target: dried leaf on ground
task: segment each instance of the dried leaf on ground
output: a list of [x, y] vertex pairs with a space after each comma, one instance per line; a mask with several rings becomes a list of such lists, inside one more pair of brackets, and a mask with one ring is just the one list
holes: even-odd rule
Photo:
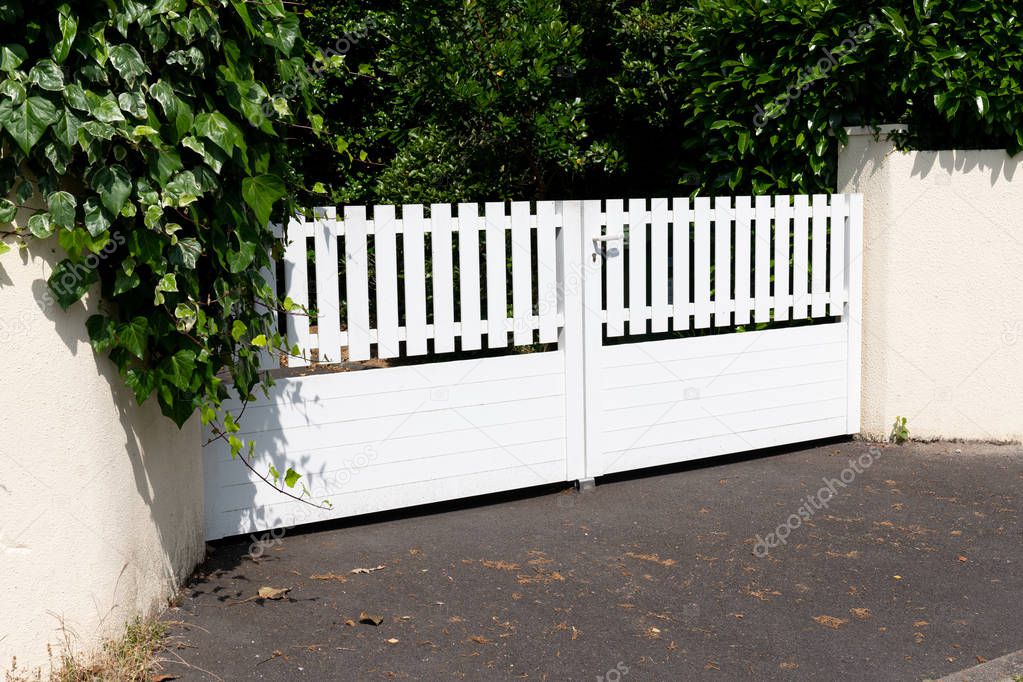
[[867, 608], [851, 608], [850, 611], [857, 619], [864, 620], [871, 618], [871, 611]]
[[280, 588], [265, 586], [258, 589], [258, 597], [262, 599], [275, 600], [280, 600], [292, 590], [288, 587]]
[[387, 567], [384, 565], [376, 565], [378, 566], [367, 568], [359, 567], [351, 569], [349, 572], [351, 574], [368, 574], [377, 571], [385, 569]]
[[821, 615], [813, 618], [814, 621], [823, 626], [837, 630], [849, 622], [847, 619], [843, 619], [827, 615]]
[[343, 575], [330, 572], [328, 573], [310, 575], [310, 579], [315, 580], [330, 580], [340, 582], [347, 582], [347, 577]]
[[383, 617], [379, 615], [369, 613], [362, 611], [359, 616], [359, 623], [370, 624], [375, 626], [379, 626], [383, 621]]

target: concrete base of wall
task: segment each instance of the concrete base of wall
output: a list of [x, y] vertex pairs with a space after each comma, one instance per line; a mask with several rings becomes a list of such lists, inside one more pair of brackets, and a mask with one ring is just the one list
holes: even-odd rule
[[16, 656], [19, 671], [48, 665], [48, 644], [58, 653], [67, 632], [75, 649], [86, 653], [123, 631], [124, 624], [137, 614], [150, 614], [162, 607], [203, 556], [204, 546], [200, 429], [196, 418], [180, 430], [160, 413], [155, 401], [139, 408], [109, 360], [95, 355], [89, 344], [84, 322], [97, 306], [96, 294], [65, 313], [53, 300], [44, 281], [59, 258], [57, 250], [40, 247], [29, 252], [10, 252], [0, 257], [0, 343], [6, 363], [0, 398], [4, 429], [0, 444], [0, 651], [0, 672], [8, 669]]
[[912, 437], [1018, 441], [1023, 439], [1023, 222], [1023, 155], [1012, 158], [998, 150], [898, 153], [884, 134], [877, 140], [868, 130], [852, 130], [848, 144], [839, 154], [838, 191], [864, 194], [862, 430], [867, 437], [887, 437], [896, 416], [906, 416]]

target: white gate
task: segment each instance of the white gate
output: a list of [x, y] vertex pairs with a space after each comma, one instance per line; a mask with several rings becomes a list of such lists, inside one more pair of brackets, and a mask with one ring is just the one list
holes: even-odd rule
[[253, 468], [297, 469], [315, 500], [328, 498], [334, 507], [328, 511], [286, 498], [253, 477], [219, 441], [206, 449], [206, 520], [210, 538], [556, 482], [859, 431], [859, 261], [862, 213], [860, 196], [783, 197], [561, 202], [473, 204], [416, 206], [375, 206], [371, 219], [364, 208], [348, 207], [341, 221], [327, 208], [313, 221], [293, 220], [288, 227], [282, 292], [315, 311], [315, 322], [296, 314], [286, 320], [288, 340], [314, 353], [317, 363], [387, 361], [387, 368], [294, 375], [310, 362], [294, 358], [267, 398], [246, 407], [241, 434], [256, 441]]

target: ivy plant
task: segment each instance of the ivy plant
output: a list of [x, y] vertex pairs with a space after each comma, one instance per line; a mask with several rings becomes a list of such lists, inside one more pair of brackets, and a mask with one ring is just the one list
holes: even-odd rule
[[[221, 410], [232, 389], [245, 400], [272, 380], [260, 368], [260, 353], [281, 347], [274, 312], [284, 305], [260, 275], [280, 248], [268, 224], [275, 211], [293, 211], [289, 203], [297, 178], [284, 160], [288, 137], [297, 126], [315, 122], [301, 88], [282, 88], [304, 70], [304, 51], [298, 19], [280, 0], [113, 0], [59, 4], [2, 0], [0, 12], [0, 252], [38, 240], [55, 239], [66, 253], [49, 278], [52, 299], [67, 309], [98, 283], [104, 304], [86, 323], [93, 348], [111, 359], [139, 403], [155, 398], [164, 414], [180, 426], [198, 412], [217, 435], [230, 441], [234, 455], [245, 449], [235, 416]], [[264, 478], [280, 488], [296, 486], [298, 473], [270, 471]]]

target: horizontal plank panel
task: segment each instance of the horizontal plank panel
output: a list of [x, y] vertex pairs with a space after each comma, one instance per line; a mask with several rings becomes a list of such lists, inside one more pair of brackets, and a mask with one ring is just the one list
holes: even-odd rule
[[457, 499], [564, 480], [565, 466], [563, 458], [549, 462], [525, 467], [520, 465], [502, 470], [497, 469], [458, 474], [449, 476], [436, 475], [432, 478], [402, 485], [394, 485], [372, 490], [333, 495], [331, 501], [335, 508], [327, 510], [315, 509], [306, 504], [278, 496], [276, 503], [224, 511], [220, 505], [207, 511], [207, 537], [212, 539], [273, 528], [289, 527], [294, 525], [407, 507], [414, 505]]
[[831, 417], [816, 421], [776, 426], [739, 433], [731, 433], [643, 447], [636, 447], [624, 452], [607, 452], [594, 459], [592, 473], [597, 476], [617, 472], [688, 461], [786, 444], [802, 442], [845, 434], [842, 417]]
[[611, 452], [647, 446], [742, 432], [808, 422], [835, 417], [845, 418], [845, 398], [760, 408], [752, 407], [741, 412], [715, 413], [708, 410], [701, 416], [674, 422], [661, 422], [655, 410], [649, 424], [606, 433], [602, 445], [605, 451]]

